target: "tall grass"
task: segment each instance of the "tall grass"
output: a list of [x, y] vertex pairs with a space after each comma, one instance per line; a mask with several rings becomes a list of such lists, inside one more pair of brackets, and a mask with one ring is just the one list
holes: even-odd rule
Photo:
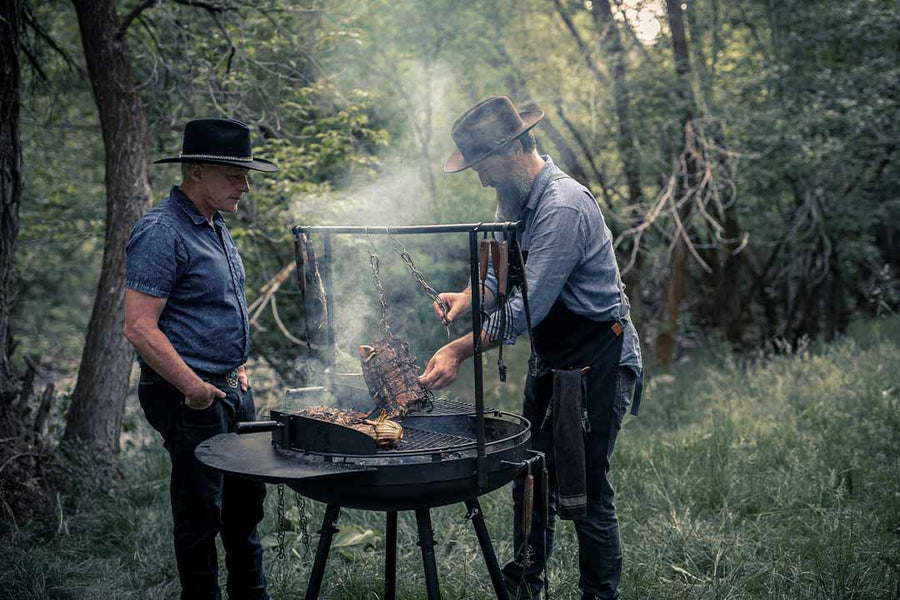
[[[832, 345], [737, 360], [725, 352], [696, 357], [650, 379], [640, 418], [627, 418], [614, 457], [614, 478], [625, 553], [623, 598], [900, 599], [900, 320], [867, 323]], [[129, 452], [125, 459], [126, 478], [113, 489], [90, 487], [82, 474], [68, 506], [53, 522], [37, 523], [8, 534], [0, 551], [0, 598], [145, 598], [159, 600], [178, 598], [168, 511], [168, 464], [164, 453], [156, 447]], [[341, 547], [332, 550], [323, 590], [323, 598], [382, 598], [384, 514], [346, 509], [339, 520]], [[446, 598], [491, 598], [491, 587], [473, 532], [461, 505], [433, 510], [442, 595]], [[274, 548], [278, 493], [271, 485], [263, 529], [267, 546], [267, 571], [274, 599], [302, 598], [324, 507], [307, 501], [311, 546], [309, 555], [295, 531], [288, 531], [288, 558], [278, 561]], [[399, 529], [399, 598], [424, 598], [424, 583], [413, 515], [401, 514]], [[577, 598], [577, 546], [570, 522], [560, 526], [558, 547], [550, 565], [551, 588], [556, 598]], [[511, 556], [511, 502], [508, 488], [481, 498], [500, 560]], [[519, 405], [524, 347], [514, 349], [508, 361], [516, 370], [504, 388], [494, 386], [494, 357], [486, 358], [487, 403], [511, 410]], [[289, 527], [296, 528], [300, 516], [286, 492]]]

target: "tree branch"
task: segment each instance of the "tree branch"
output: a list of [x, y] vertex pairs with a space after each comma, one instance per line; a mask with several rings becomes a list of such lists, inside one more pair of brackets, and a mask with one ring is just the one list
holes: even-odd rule
[[156, 5], [160, 0], [143, 0], [125, 16], [116, 34], [116, 39], [121, 39], [125, 34], [130, 25], [143, 11]]
[[[153, 7], [158, 4], [160, 0], [143, 0], [125, 16], [116, 36], [119, 40], [123, 37], [131, 23], [145, 10]], [[172, 0], [174, 3], [203, 9], [213, 14], [226, 12], [229, 8], [225, 0], [220, 1], [194, 0]]]

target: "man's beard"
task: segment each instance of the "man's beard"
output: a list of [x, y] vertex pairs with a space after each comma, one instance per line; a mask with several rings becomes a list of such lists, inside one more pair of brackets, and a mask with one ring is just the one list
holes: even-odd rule
[[508, 180], [496, 187], [497, 205], [497, 220], [502, 222], [509, 221], [518, 221], [522, 215], [535, 179], [523, 165], [517, 163], [515, 168], [509, 175]]

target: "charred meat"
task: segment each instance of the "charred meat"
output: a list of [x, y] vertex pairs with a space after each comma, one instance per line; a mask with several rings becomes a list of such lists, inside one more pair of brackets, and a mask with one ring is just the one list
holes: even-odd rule
[[358, 350], [361, 358], [362, 371], [369, 391], [378, 407], [390, 418], [403, 417], [409, 412], [423, 408], [430, 399], [430, 395], [418, 380], [418, 368], [416, 364], [416, 357], [412, 354], [408, 342], [393, 336], [376, 341], [371, 345], [359, 346]]

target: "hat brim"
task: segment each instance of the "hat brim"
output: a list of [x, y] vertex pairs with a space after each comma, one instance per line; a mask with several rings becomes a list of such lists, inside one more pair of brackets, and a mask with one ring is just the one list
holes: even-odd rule
[[176, 157], [169, 157], [154, 161], [154, 164], [181, 163], [191, 163], [214, 164], [241, 167], [260, 172], [275, 172], [280, 170], [278, 166], [271, 162], [263, 159], [254, 159], [250, 161], [238, 161], [223, 159], [199, 159]]
[[518, 113], [523, 122], [523, 124], [516, 133], [511, 134], [504, 139], [492, 150], [479, 156], [467, 161], [461, 152], [457, 149], [444, 164], [443, 170], [448, 173], [455, 173], [460, 172], [478, 163], [503, 148], [507, 144], [528, 131], [538, 124], [545, 115], [544, 111], [540, 110]]

